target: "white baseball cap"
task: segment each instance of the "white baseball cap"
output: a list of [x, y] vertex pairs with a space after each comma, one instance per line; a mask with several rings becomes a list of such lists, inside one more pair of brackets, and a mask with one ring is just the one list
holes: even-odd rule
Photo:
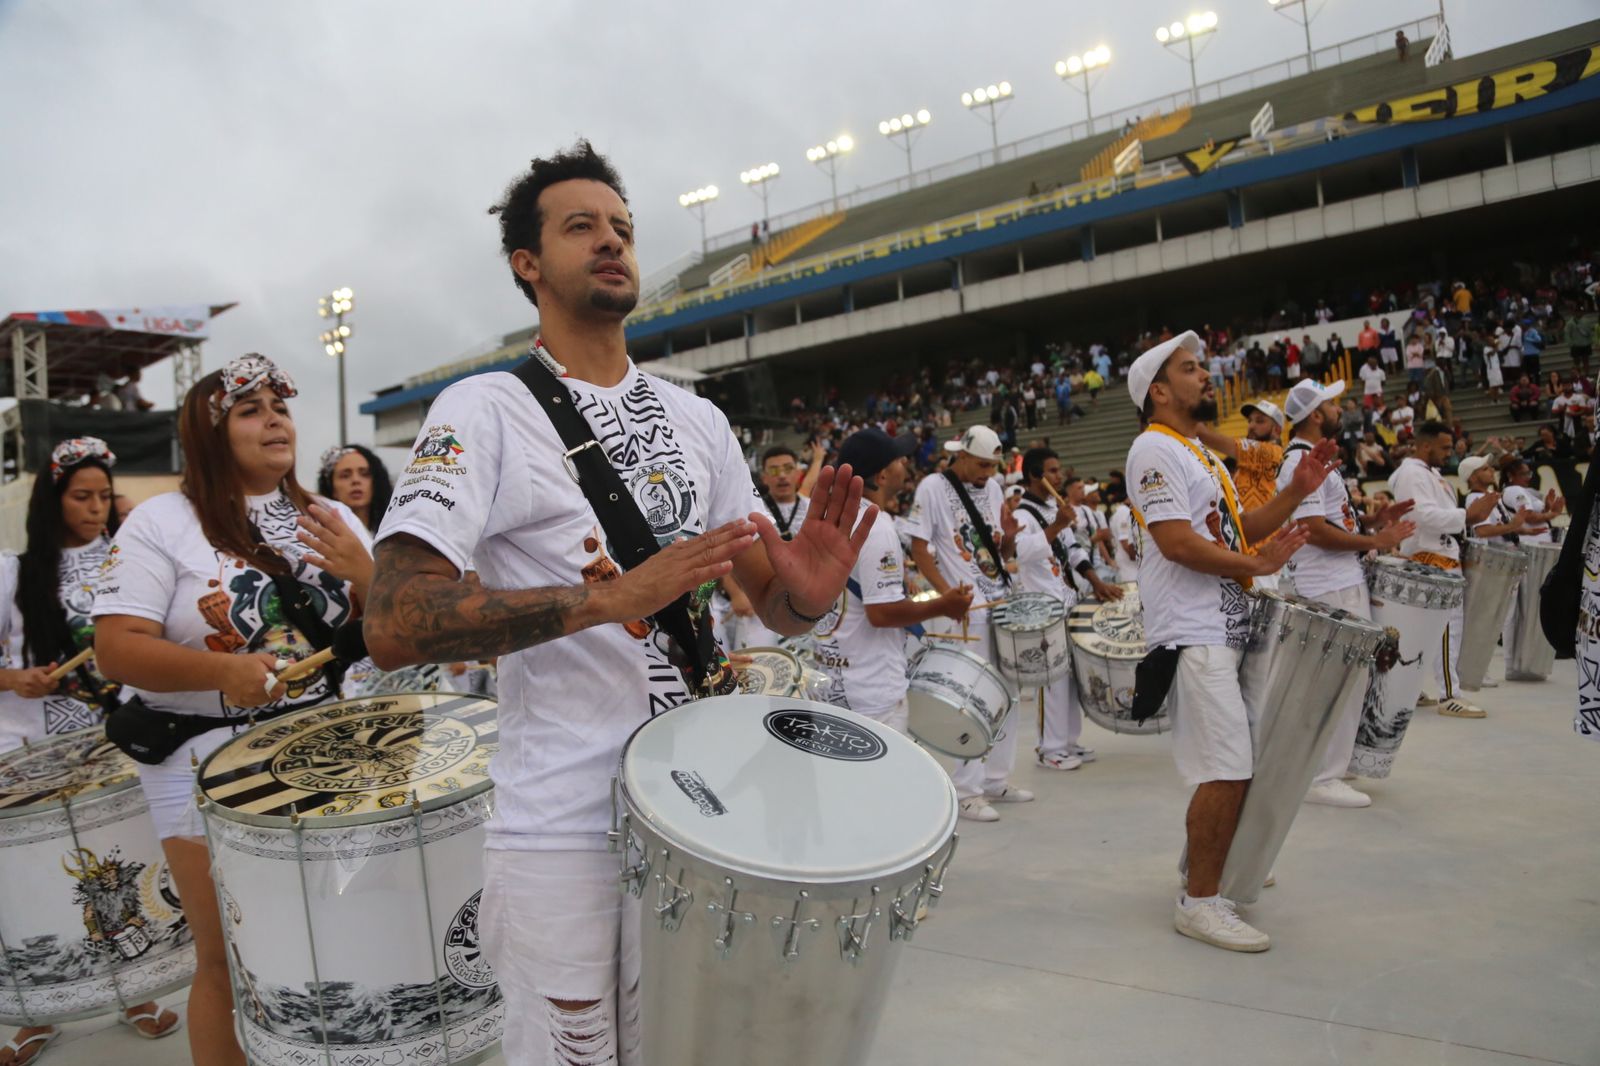
[[1275, 404], [1270, 401], [1263, 400], [1244, 405], [1239, 410], [1247, 417], [1254, 412], [1262, 413], [1272, 420], [1281, 430], [1285, 424], [1285, 416], [1282, 410]]
[[1290, 391], [1285, 402], [1285, 409], [1289, 422], [1297, 425], [1308, 417], [1324, 402], [1338, 397], [1343, 394], [1347, 384], [1342, 380], [1330, 385], [1324, 385], [1312, 379], [1304, 379], [1296, 384]]
[[1481, 455], [1471, 455], [1461, 461], [1458, 468], [1458, 474], [1465, 485], [1478, 470], [1489, 464], [1489, 459]]
[[998, 462], [1001, 458], [1002, 445], [999, 436], [988, 426], [977, 425], [967, 429], [960, 438], [945, 444], [945, 450], [953, 453], [966, 452], [984, 460]]
[[1174, 353], [1184, 349], [1198, 356], [1203, 353], [1204, 346], [1198, 335], [1190, 329], [1145, 351], [1131, 365], [1128, 372], [1128, 386], [1130, 398], [1136, 407], [1142, 411], [1150, 384]]

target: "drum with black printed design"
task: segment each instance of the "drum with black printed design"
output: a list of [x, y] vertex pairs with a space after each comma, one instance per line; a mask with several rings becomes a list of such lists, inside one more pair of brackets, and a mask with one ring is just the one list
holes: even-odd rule
[[194, 948], [133, 763], [95, 727], [17, 749], [0, 758], [0, 1023], [37, 1026], [94, 1016], [148, 1001], [189, 984], [195, 969]]
[[1142, 607], [1137, 584], [1123, 583], [1124, 598], [1105, 602], [1089, 601], [1080, 603], [1070, 611], [1069, 623], [1074, 671], [1084, 712], [1094, 723], [1115, 733], [1156, 734], [1170, 729], [1170, 706], [1165, 701], [1156, 714], [1140, 722], [1132, 717], [1136, 669], [1147, 653], [1142, 620]]
[[271, 721], [228, 742], [201, 765], [198, 783], [227, 943], [235, 998], [247, 1058], [258, 1066], [402, 1064], [412, 1066], [476, 1064], [493, 1053], [503, 1029], [503, 1003], [493, 974], [478, 947], [477, 914], [482, 888], [483, 828], [493, 805], [487, 764], [498, 746], [495, 702], [434, 692], [326, 704]]
[[732, 658], [737, 677], [738, 692], [749, 695], [798, 696], [802, 687], [802, 666], [797, 654], [789, 649], [778, 647], [748, 647], [735, 652]]

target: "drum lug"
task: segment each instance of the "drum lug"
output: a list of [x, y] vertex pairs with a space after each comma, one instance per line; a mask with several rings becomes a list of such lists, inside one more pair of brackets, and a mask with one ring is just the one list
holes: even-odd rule
[[671, 851], [664, 849], [662, 855], [662, 873], [655, 875], [657, 887], [657, 900], [654, 910], [663, 931], [674, 932], [679, 928], [682, 918], [682, 911], [693, 903], [693, 892], [672, 879], [668, 871]]
[[943, 883], [959, 842], [959, 834], [953, 834], [948, 848], [936, 876], [929, 885], [930, 904], [936, 905], [942, 896], [944, 889]]
[[821, 923], [816, 919], [801, 919], [801, 912], [809, 898], [809, 893], [803, 890], [799, 894], [790, 917], [775, 916], [772, 920], [772, 926], [779, 939], [782, 958], [787, 961], [797, 958], [800, 953], [800, 934], [802, 930], [815, 931]]
[[[853, 965], [858, 963], [867, 946], [867, 942], [872, 926], [882, 913], [877, 903], [881, 888], [874, 885], [871, 889], [871, 898], [868, 910], [863, 913], [842, 916], [838, 919], [841, 957]], [[858, 931], [857, 922], [862, 923]], [[856, 906], [853, 900], [852, 909]]]
[[[626, 893], [635, 897], [642, 897], [645, 882], [649, 874], [651, 864], [648, 855], [628, 828], [628, 816], [623, 814], [621, 829], [616, 831], [622, 843], [621, 847], [624, 865], [619, 878], [621, 890]], [[639, 861], [632, 861], [637, 853]]]
[[721, 913], [721, 920], [717, 937], [713, 939], [713, 944], [721, 958], [728, 959], [732, 949], [733, 935], [739, 920], [751, 925], [757, 917], [754, 913], [735, 910], [737, 894], [731, 878], [724, 878], [727, 889], [727, 899], [725, 903], [714, 900], [707, 904], [707, 911], [714, 916]]

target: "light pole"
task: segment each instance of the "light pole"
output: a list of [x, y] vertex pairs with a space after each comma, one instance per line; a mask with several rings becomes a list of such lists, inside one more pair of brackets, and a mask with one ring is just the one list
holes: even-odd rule
[[[1313, 50], [1309, 26], [1317, 13], [1310, 10], [1309, 0], [1268, 0], [1269, 5], [1278, 13], [1302, 25], [1305, 32], [1306, 54], [1309, 71], [1314, 69]], [[1291, 14], [1291, 9], [1298, 9], [1296, 14]]]
[[888, 138], [906, 154], [908, 173], [908, 184], [913, 175], [912, 152], [915, 131], [931, 122], [931, 113], [925, 107], [914, 114], [908, 113], [882, 121], [878, 125], [879, 132]]
[[1218, 18], [1214, 10], [1202, 13], [1192, 14], [1185, 20], [1158, 27], [1155, 32], [1157, 40], [1176, 54], [1179, 45], [1184, 46], [1191, 73], [1192, 104], [1198, 107], [1198, 86], [1195, 61], [1197, 54], [1194, 42], [1197, 37], [1208, 37], [1216, 31]]
[[346, 417], [345, 353], [347, 341], [353, 333], [352, 327], [344, 322], [345, 315], [353, 311], [353, 291], [347, 287], [334, 290], [329, 294], [319, 298], [319, 316], [334, 319], [333, 326], [320, 335], [326, 354], [337, 360], [339, 444], [348, 444]]
[[[1085, 98], [1086, 116], [1090, 134], [1094, 133], [1091, 96], [1091, 73], [1108, 65], [1111, 58], [1110, 49], [1103, 43], [1080, 55], [1071, 56], [1056, 63], [1054, 68], [1057, 75], [1071, 87], [1082, 92]], [[1080, 77], [1082, 84], [1078, 84]]]
[[760, 195], [763, 205], [763, 240], [768, 235], [769, 223], [768, 194], [768, 184], [780, 175], [780, 167], [775, 161], [743, 172], [739, 176], [742, 182]]
[[719, 191], [716, 185], [709, 185], [678, 196], [680, 206], [687, 208], [698, 217], [702, 234], [702, 254], [707, 250], [706, 213], [710, 202], [718, 198]]
[[1007, 80], [962, 93], [961, 99], [963, 106], [990, 124], [996, 164], [1000, 162], [998, 131], [998, 107], [1012, 98], [1012, 86]]
[[842, 133], [836, 138], [808, 149], [806, 155], [808, 160], [826, 172], [829, 176], [832, 191], [833, 211], [838, 212], [837, 173], [838, 156], [850, 153], [854, 146], [853, 138], [848, 134]]

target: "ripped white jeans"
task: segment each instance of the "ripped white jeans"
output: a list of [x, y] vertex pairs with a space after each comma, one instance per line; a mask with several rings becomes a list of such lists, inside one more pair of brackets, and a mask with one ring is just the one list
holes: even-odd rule
[[[639, 899], [618, 891], [619, 857], [604, 851], [575, 852], [486, 850], [480, 928], [482, 945], [496, 975], [506, 1008], [502, 1049], [508, 1066], [635, 1066], [639, 1065]], [[593, 1004], [574, 1011], [562, 1009], [556, 1004]]]

